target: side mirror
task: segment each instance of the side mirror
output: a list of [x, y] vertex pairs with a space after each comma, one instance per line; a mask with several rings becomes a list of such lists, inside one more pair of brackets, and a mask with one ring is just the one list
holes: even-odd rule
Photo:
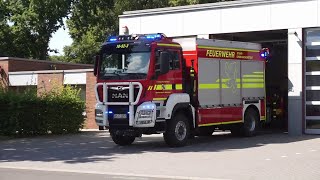
[[97, 54], [94, 58], [94, 76], [97, 76], [98, 71], [98, 67], [100, 56], [98, 55]]
[[169, 53], [167, 52], [161, 52], [160, 55], [160, 74], [165, 74], [169, 72], [170, 61], [169, 57]]

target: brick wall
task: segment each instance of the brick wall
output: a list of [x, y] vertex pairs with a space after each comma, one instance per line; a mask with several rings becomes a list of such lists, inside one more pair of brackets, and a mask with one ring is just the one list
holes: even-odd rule
[[8, 87], [9, 83], [8, 74], [8, 61], [0, 61], [0, 87], [4, 87], [4, 88]]
[[45, 91], [49, 91], [56, 85], [63, 85], [63, 73], [57, 73], [55, 74], [38, 74], [38, 94], [43, 92]]
[[94, 113], [96, 101], [95, 97], [95, 93], [94, 89], [96, 82], [96, 78], [93, 74], [93, 72], [87, 72], [86, 79], [86, 105], [87, 115], [86, 128], [93, 129], [97, 129], [98, 127], [95, 122], [95, 115]]
[[[0, 85], [8, 87], [9, 86], [8, 81], [8, 72], [27, 71], [33, 71], [52, 70], [50, 65], [55, 65], [55, 69], [58, 70], [83, 69], [89, 69], [93, 68], [93, 65], [80, 64], [60, 63], [48, 61], [31, 60], [18, 58], [0, 58], [0, 65], [3, 70], [3, 74], [0, 78]], [[98, 127], [95, 122], [94, 108], [96, 103], [95, 96], [94, 88], [96, 81], [96, 77], [94, 76], [92, 71], [86, 73], [86, 106], [87, 118], [85, 128], [95, 129], [99, 128]], [[37, 88], [38, 90], [38, 94], [44, 91], [48, 91], [52, 89], [55, 84], [59, 85], [63, 85], [64, 75], [61, 71], [58, 73], [38, 73], [38, 84]]]

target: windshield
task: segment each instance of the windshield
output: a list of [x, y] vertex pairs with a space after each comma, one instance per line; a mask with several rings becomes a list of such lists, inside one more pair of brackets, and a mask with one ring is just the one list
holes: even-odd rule
[[150, 61], [150, 52], [132, 52], [130, 53], [119, 53], [115, 54], [105, 53], [103, 54], [100, 69], [100, 78], [103, 79], [145, 79], [147, 75], [148, 70]]

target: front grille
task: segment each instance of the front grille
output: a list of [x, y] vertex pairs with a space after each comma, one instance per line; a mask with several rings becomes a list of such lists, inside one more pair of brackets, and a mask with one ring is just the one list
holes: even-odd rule
[[[124, 105], [112, 105], [108, 106], [108, 112], [111, 112], [109, 113], [108, 114], [109, 126], [111, 127], [113, 126], [118, 128], [121, 127], [129, 127], [129, 107]], [[118, 119], [114, 119], [114, 115], [117, 114], [125, 114], [128, 116], [125, 118]], [[137, 107], [136, 109], [136, 105], [134, 108], [134, 114], [135, 114]]]
[[[109, 88], [108, 90], [108, 94], [107, 98], [108, 102], [129, 102], [129, 89], [121, 90], [116, 90]], [[134, 101], [136, 100], [139, 90], [139, 88], [134, 88]]]

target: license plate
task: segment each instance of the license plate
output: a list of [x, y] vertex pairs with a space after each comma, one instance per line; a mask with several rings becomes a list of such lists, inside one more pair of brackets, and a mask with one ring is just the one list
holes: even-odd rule
[[116, 119], [126, 119], [127, 117], [127, 115], [125, 114], [114, 114], [113, 118]]

